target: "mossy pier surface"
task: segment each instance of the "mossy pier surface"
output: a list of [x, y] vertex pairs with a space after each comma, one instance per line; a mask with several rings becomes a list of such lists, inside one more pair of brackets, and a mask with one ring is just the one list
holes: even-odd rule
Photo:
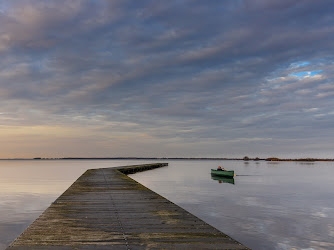
[[10, 245], [7, 249], [122, 249], [249, 249], [185, 210], [130, 178], [126, 174], [167, 166], [167, 162], [151, 164], [110, 168], [92, 169], [88, 170], [71, 185], [63, 194]]

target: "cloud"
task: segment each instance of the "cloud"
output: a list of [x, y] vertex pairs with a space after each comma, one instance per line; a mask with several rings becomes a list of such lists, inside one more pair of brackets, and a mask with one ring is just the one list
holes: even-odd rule
[[[50, 135], [43, 138], [46, 146], [48, 138], [63, 137], [56, 142], [70, 142], [79, 147], [83, 141], [101, 146], [94, 151], [94, 147], [85, 147], [80, 152], [121, 153], [129, 144], [129, 152], [149, 152], [153, 155], [162, 155], [167, 151], [177, 156], [196, 155], [200, 150], [200, 145], [204, 145], [203, 154], [220, 155], [218, 148], [225, 152], [242, 155], [247, 154], [247, 146], [252, 142], [257, 144], [253, 151], [259, 153], [271, 143], [273, 152], [284, 149], [279, 138], [292, 138], [303, 143], [305, 134], [312, 134], [313, 128], [320, 128], [319, 139], [330, 133], [333, 116], [329, 115], [333, 100], [333, 34], [332, 5], [330, 1], [313, 2], [284, 0], [277, 3], [259, 0], [255, 1], [167, 1], [52, 1], [16, 0], [1, 5], [0, 20], [0, 98], [0, 120], [10, 131], [12, 137], [19, 136], [17, 125], [29, 131], [28, 127], [50, 129]], [[74, 133], [66, 139], [59, 131], [71, 131], [75, 126], [84, 136]], [[146, 146], [137, 151], [130, 141], [139, 139]], [[312, 137], [308, 141], [318, 153], [318, 140]], [[230, 150], [229, 143], [235, 145]], [[196, 140], [201, 142], [195, 147]], [[61, 129], [54, 130], [54, 125]]]

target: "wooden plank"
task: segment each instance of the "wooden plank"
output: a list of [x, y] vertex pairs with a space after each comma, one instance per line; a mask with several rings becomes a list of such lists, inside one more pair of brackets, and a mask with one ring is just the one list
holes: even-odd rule
[[92, 169], [87, 171], [76, 181], [34, 222], [11, 244], [8, 249], [145, 249], [249, 249], [185, 210], [149, 189], [122, 173], [141, 171], [167, 165], [159, 163], [155, 164], [114, 168]]

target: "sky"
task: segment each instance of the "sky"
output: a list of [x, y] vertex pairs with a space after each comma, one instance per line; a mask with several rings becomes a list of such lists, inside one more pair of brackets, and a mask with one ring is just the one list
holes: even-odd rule
[[311, 157], [334, 158], [334, 6], [332, 0], [315, 1], [311, 0], [212, 0], [208, 1], [188, 0], [143, 0], [139, 1], [117, 0], [3, 0], [0, 4], [0, 158], [61, 157], [244, 157]]

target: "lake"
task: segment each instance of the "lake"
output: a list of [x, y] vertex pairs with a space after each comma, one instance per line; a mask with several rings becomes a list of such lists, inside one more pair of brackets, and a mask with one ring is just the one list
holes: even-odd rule
[[[135, 174], [130, 176], [144, 185], [182, 207], [218, 229], [252, 249], [334, 249], [334, 162], [273, 162], [197, 160], [167, 160], [170, 166]], [[8, 161], [2, 160], [0, 164], [0, 249], [4, 249], [86, 170], [92, 168], [110, 167], [157, 162], [149, 160], [12, 160]], [[219, 165], [229, 169], [234, 169], [236, 174], [234, 181], [222, 179], [212, 178], [209, 170]]]

